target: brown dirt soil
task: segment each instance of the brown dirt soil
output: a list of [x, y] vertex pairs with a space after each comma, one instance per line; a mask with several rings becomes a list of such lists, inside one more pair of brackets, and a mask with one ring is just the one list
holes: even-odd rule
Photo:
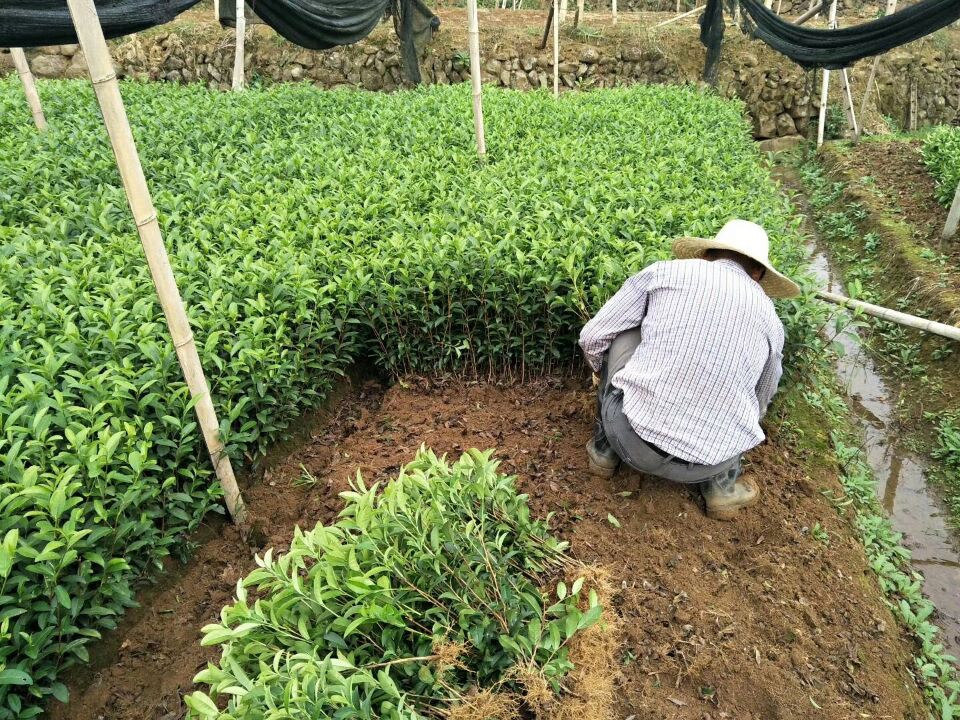
[[[883, 197], [885, 209], [892, 214], [901, 218], [915, 229], [915, 239], [927, 246], [937, 249], [940, 235], [946, 221], [947, 209], [937, 202], [935, 192], [935, 182], [922, 161], [921, 152], [922, 140], [885, 140], [863, 142], [848, 153], [849, 168], [861, 178], [873, 177], [873, 184]], [[960, 257], [960, 244], [954, 243], [948, 248], [956, 258]]]
[[[770, 442], [749, 454], [750, 470], [763, 485], [763, 502], [732, 524], [706, 519], [697, 491], [624, 471], [609, 481], [587, 475], [583, 446], [590, 433], [593, 411], [592, 393], [579, 381], [546, 380], [526, 385], [492, 385], [410, 379], [386, 390], [369, 383], [342, 402], [331, 420], [304, 443], [267, 463], [263, 479], [246, 492], [262, 535], [261, 547], [287, 548], [295, 523], [305, 527], [332, 520], [341, 506], [338, 494], [358, 469], [370, 480], [390, 478], [424, 444], [455, 457], [470, 447], [496, 447], [502, 470], [516, 475], [536, 514], [555, 513], [553, 524], [578, 559], [607, 569], [623, 640], [614, 660], [596, 659], [617, 682], [614, 718], [701, 720], [925, 718], [921, 697], [908, 673], [911, 646], [884, 605], [859, 543], [820, 491], [841, 492], [834, 473], [820, 457], [804, 457], [790, 449], [774, 427]], [[252, 567], [251, 551], [230, 525], [211, 529], [189, 566], [167, 578], [102, 646], [93, 668], [73, 675], [70, 705], [51, 707], [51, 719], [174, 720], [183, 716], [182, 694], [191, 691], [191, 677], [218, 653], [199, 647], [200, 631], [231, 598], [236, 581]], [[303, 466], [319, 480], [311, 487], [294, 486]], [[818, 523], [830, 535], [828, 544], [813, 538], [809, 529]]]

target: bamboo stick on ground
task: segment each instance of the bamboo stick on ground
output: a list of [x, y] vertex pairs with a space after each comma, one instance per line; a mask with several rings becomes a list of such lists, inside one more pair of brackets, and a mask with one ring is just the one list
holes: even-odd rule
[[246, 511], [230, 461], [220, 437], [218, 421], [197, 351], [192, 332], [168, 257], [121, 96], [114, 69], [93, 0], [67, 0], [78, 38], [86, 59], [96, 95], [109, 136], [130, 208], [133, 214], [160, 303], [164, 313], [178, 359], [194, 403], [199, 425], [223, 491], [227, 508], [236, 524], [245, 527]]
[[692, 10], [686, 12], [657, 24], [653, 27], [659, 27], [667, 25], [689, 17], [694, 14], [703, 10], [706, 6], [705, 5], [696, 7]]
[[23, 49], [19, 48], [10, 48], [17, 72], [22, 82], [26, 98], [37, 129], [41, 131], [46, 130], [47, 125], [33, 75]]
[[236, 34], [235, 53], [232, 84], [232, 89], [235, 91], [243, 89], [245, 82], [244, 72], [245, 52], [245, 33], [246, 29], [245, 14], [245, 0], [236, 0], [236, 18], [235, 23]]
[[823, 290], [817, 290], [816, 296], [829, 302], [852, 309], [861, 311], [869, 315], [893, 322], [901, 325], [955, 340], [960, 340], [960, 327], [953, 326], [929, 320], [862, 301], [849, 298]]
[[477, 149], [478, 155], [482, 158], [486, 153], [484, 123], [482, 101], [482, 79], [480, 63], [480, 47], [477, 0], [468, 0], [467, 6], [468, 16], [468, 33], [472, 89], [472, 99]]

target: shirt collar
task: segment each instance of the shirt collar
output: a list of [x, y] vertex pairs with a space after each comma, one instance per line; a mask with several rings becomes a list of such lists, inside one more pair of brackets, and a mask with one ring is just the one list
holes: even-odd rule
[[743, 267], [742, 265], [734, 260], [725, 258], [721, 258], [713, 261], [707, 261], [719, 265], [736, 270], [741, 274], [752, 280], [752, 278]]

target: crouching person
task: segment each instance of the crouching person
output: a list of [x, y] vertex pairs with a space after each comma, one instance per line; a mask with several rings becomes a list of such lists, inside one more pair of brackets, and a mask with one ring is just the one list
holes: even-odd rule
[[765, 231], [755, 223], [732, 219], [714, 239], [680, 238], [672, 246], [676, 260], [655, 263], [626, 281], [622, 287], [583, 328], [579, 343], [590, 366], [600, 374], [597, 422], [587, 452], [591, 473], [611, 477], [621, 461], [638, 471], [680, 483], [699, 483], [709, 517], [728, 520], [760, 499], [756, 479], [741, 471], [741, 454], [765, 440], [760, 424], [781, 378], [784, 331], [770, 298], [798, 296], [799, 286], [775, 270], [768, 259], [769, 242]]

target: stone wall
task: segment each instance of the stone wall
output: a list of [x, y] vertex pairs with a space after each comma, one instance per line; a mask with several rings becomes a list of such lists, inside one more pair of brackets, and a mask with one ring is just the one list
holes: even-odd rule
[[[393, 33], [379, 31], [359, 45], [325, 51], [307, 51], [280, 40], [267, 27], [258, 26], [251, 34], [246, 61], [247, 77], [254, 82], [310, 82], [322, 88], [356, 87], [374, 91], [390, 91], [405, 86]], [[561, 85], [565, 92], [642, 83], [698, 83], [704, 53], [693, 30], [653, 39], [636, 32], [629, 40], [600, 38], [593, 44], [566, 41], [559, 65]], [[820, 95], [810, 98], [809, 74], [762, 44], [728, 32], [717, 87], [721, 95], [743, 99], [758, 138], [771, 138], [805, 132], [808, 115], [816, 118]], [[113, 53], [120, 77], [169, 82], [202, 82], [213, 88], [228, 89], [232, 70], [232, 43], [230, 33], [221, 31], [200, 37], [164, 31], [133, 36], [115, 44]], [[911, 78], [918, 79], [918, 125], [951, 124], [960, 119], [960, 48], [933, 49], [928, 45], [897, 50], [884, 58], [878, 75], [879, 111], [902, 123], [907, 118]], [[552, 53], [537, 50], [528, 32], [526, 38], [483, 40], [483, 75], [485, 83], [522, 90], [552, 87]], [[425, 82], [445, 84], [469, 81], [467, 51], [450, 43], [436, 42], [421, 63]], [[83, 77], [86, 69], [82, 55], [75, 44], [37, 49], [29, 52], [32, 69], [40, 78]], [[870, 63], [865, 60], [852, 73], [855, 89], [861, 89]], [[8, 54], [0, 54], [0, 69], [13, 67]], [[834, 82], [831, 103], [839, 104], [839, 83]], [[872, 109], [873, 120], [880, 118], [876, 108]]]

